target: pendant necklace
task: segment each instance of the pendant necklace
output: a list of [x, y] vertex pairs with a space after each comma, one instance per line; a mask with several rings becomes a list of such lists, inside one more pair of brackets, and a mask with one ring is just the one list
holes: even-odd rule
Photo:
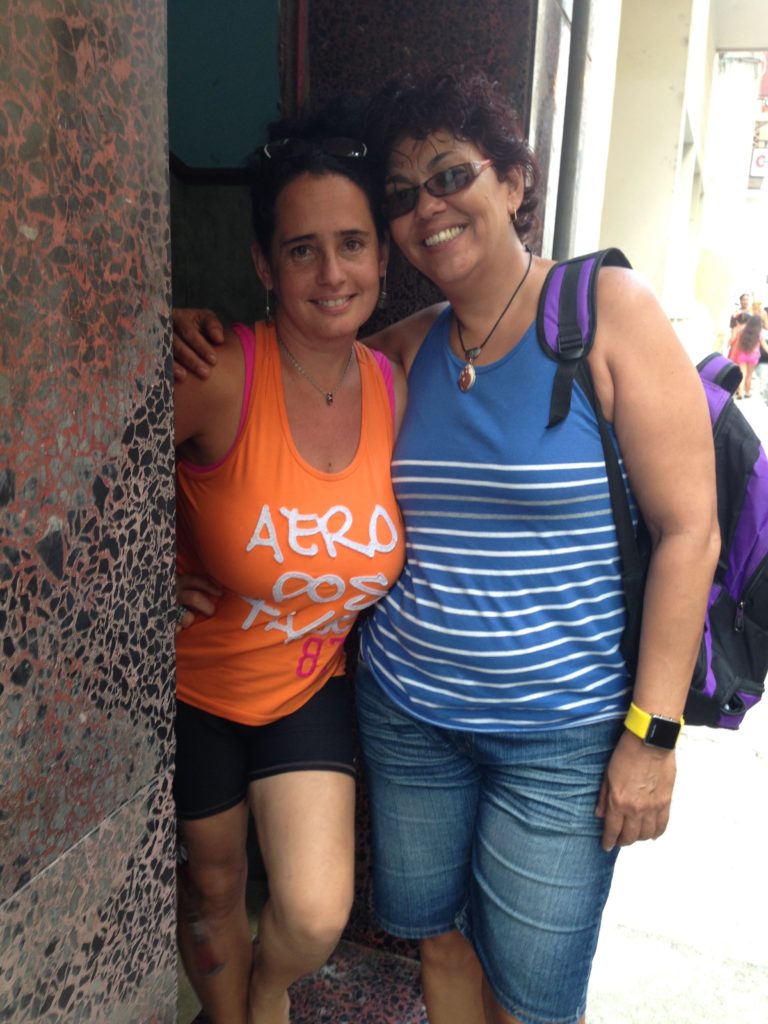
[[280, 338], [278, 335], [277, 340], [279, 346], [285, 354], [297, 372], [302, 376], [319, 392], [323, 395], [327, 406], [332, 406], [334, 401], [334, 396], [343, 382], [350, 368], [354, 354], [354, 344], [350, 350], [349, 357], [343, 370], [333, 390], [328, 391], [320, 386], [312, 377], [300, 364]]
[[529, 250], [529, 260], [525, 271], [523, 275], [496, 321], [480, 345], [468, 349], [464, 343], [461, 321], [456, 316], [458, 339], [465, 357], [465, 365], [462, 369], [458, 378], [458, 386], [462, 392], [466, 392], [474, 385], [476, 378], [476, 372], [473, 364], [494, 333], [498, 326], [510, 307], [525, 281], [531, 268], [532, 254]]

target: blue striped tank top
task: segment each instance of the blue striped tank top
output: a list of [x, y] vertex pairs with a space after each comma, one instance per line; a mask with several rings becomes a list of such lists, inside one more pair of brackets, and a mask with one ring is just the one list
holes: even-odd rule
[[393, 486], [406, 523], [406, 565], [398, 581], [362, 626], [362, 654], [377, 680], [396, 704], [413, 716], [447, 728], [488, 732], [511, 732], [563, 728], [625, 716], [631, 686], [619, 646], [625, 622], [619, 556], [598, 429], [586, 395], [575, 385], [570, 416], [553, 430], [546, 427], [555, 363], [540, 351], [533, 324], [510, 352], [493, 364], [476, 367], [477, 381], [471, 390], [462, 394], [456, 382], [463, 364], [449, 348], [450, 309], [439, 317], [420, 349], [409, 378], [409, 404], [393, 457]]

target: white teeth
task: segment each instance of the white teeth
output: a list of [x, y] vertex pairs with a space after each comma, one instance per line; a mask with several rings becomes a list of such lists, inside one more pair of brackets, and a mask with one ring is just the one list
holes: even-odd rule
[[426, 238], [423, 243], [428, 247], [431, 247], [442, 242], [448, 241], [458, 236], [464, 229], [461, 225], [454, 227], [442, 230], [433, 235]]
[[322, 300], [323, 299], [316, 300], [318, 305], [328, 308], [334, 308], [344, 304], [348, 301], [348, 297], [346, 296], [341, 298]]

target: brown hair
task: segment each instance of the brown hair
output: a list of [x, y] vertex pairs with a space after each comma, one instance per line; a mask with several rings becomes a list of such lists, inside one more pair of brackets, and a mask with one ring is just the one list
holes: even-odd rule
[[762, 329], [762, 318], [759, 316], [750, 316], [744, 325], [738, 339], [738, 347], [744, 352], [750, 352], [754, 350], [759, 343]]

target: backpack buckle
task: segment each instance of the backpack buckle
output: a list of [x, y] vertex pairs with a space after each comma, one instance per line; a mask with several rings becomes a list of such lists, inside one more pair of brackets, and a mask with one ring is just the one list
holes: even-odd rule
[[583, 355], [585, 347], [583, 337], [578, 325], [562, 328], [558, 333], [557, 343], [559, 356], [565, 360], [571, 361], [579, 359]]

